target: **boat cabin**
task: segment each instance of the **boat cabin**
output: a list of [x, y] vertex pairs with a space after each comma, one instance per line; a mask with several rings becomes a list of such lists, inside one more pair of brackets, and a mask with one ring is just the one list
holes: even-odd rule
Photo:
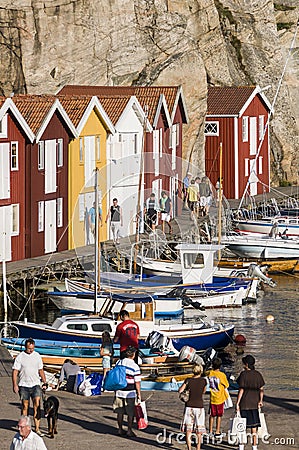
[[213, 283], [213, 276], [215, 271], [214, 262], [215, 253], [226, 247], [224, 245], [200, 244], [180, 244], [175, 247], [180, 251], [180, 256], [183, 284], [206, 283]]

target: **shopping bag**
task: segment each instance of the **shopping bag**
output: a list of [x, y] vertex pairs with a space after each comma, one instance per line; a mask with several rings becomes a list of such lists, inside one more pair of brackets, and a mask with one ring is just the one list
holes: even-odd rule
[[233, 407], [233, 403], [229, 393], [227, 389], [225, 389], [226, 395], [227, 395], [226, 399], [224, 403], [224, 409], [228, 409]]
[[259, 416], [261, 425], [262, 426], [258, 427], [258, 438], [261, 439], [267, 438], [269, 435], [265, 418], [265, 414], [261, 412], [260, 408], [259, 411]]
[[147, 428], [148, 424], [148, 421], [146, 407], [145, 401], [143, 401], [135, 405], [135, 413], [137, 424], [137, 428], [140, 430]]
[[120, 390], [126, 387], [127, 386], [126, 373], [126, 367], [122, 365], [120, 364], [122, 363], [117, 363], [114, 368], [107, 372], [107, 373], [104, 380], [103, 389], [107, 391], [113, 391]]
[[242, 418], [240, 415], [240, 412], [237, 412], [235, 417], [231, 418], [230, 421], [229, 442], [229, 444], [246, 444], [247, 442], [246, 427], [246, 418]]

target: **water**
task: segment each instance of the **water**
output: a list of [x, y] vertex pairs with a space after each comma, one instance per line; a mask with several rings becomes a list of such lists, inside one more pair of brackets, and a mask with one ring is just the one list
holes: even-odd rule
[[[245, 354], [250, 353], [256, 357], [256, 367], [263, 374], [267, 389], [282, 390], [294, 390], [299, 388], [298, 375], [299, 368], [298, 349], [299, 340], [298, 333], [299, 289], [299, 274], [273, 277], [277, 283], [277, 287], [273, 289], [266, 286], [264, 296], [258, 300], [257, 304], [249, 305], [234, 309], [217, 309], [205, 311], [208, 318], [225, 323], [229, 322], [235, 324], [235, 335], [240, 334], [245, 335], [247, 342], [244, 350]], [[25, 315], [29, 320], [39, 323], [52, 323], [60, 313], [51, 302], [43, 300], [35, 300], [34, 305], [27, 308]], [[237, 355], [234, 347], [228, 348], [231, 363], [229, 369], [236, 377], [242, 369], [242, 355]], [[9, 320], [18, 319], [19, 311], [14, 307], [9, 316]], [[271, 323], [266, 322], [266, 318], [270, 313], [276, 319]], [[198, 313], [188, 309], [187, 315], [195, 317]], [[0, 320], [3, 321], [3, 310], [1, 304], [0, 311]]]

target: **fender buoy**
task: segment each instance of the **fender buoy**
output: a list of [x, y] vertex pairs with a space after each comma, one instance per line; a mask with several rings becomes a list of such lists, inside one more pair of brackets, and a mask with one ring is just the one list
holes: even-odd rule
[[235, 343], [239, 346], [245, 346], [246, 344], [246, 339], [244, 335], [238, 334], [234, 339]]
[[273, 315], [269, 315], [266, 317], [266, 321], [269, 322], [273, 322], [275, 319]]

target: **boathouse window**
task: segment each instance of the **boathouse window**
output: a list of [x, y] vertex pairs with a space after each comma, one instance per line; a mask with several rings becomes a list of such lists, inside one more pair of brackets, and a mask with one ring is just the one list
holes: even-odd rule
[[19, 204], [13, 204], [12, 207], [12, 235], [18, 235], [19, 233]]
[[62, 227], [63, 225], [63, 198], [59, 197], [61, 198], [57, 198], [57, 227]]
[[264, 129], [264, 117], [265, 116], [261, 115], [259, 117], [259, 140], [262, 140]]
[[88, 330], [88, 326], [87, 324], [83, 324], [80, 323], [76, 324], [69, 324], [67, 325], [67, 329], [74, 330], [86, 331]]
[[38, 232], [43, 232], [44, 230], [44, 201], [40, 201], [39, 203], [38, 201]]
[[11, 170], [14, 171], [18, 170], [18, 142], [11, 142]]
[[105, 331], [112, 332], [112, 329], [110, 325], [108, 324], [102, 323], [104, 324], [92, 324], [91, 327], [93, 331], [97, 332], [101, 332]]
[[61, 138], [57, 140], [57, 165], [58, 167], [62, 167], [63, 165], [63, 139]]
[[0, 138], [7, 138], [7, 113], [0, 121]]
[[38, 144], [38, 170], [43, 170], [45, 166], [45, 156], [44, 145], [44, 141], [40, 141]]
[[243, 118], [242, 116], [242, 141], [244, 142], [248, 142], [248, 116], [244, 116]]
[[83, 163], [83, 140], [82, 136], [79, 140], [79, 159], [80, 163]]
[[198, 254], [194, 253], [184, 253], [184, 267], [185, 269], [194, 268], [203, 268], [204, 266], [204, 255], [199, 253]]
[[205, 122], [205, 127], [204, 134], [207, 136], [219, 136], [219, 122], [217, 121], [207, 121], [209, 122]]

